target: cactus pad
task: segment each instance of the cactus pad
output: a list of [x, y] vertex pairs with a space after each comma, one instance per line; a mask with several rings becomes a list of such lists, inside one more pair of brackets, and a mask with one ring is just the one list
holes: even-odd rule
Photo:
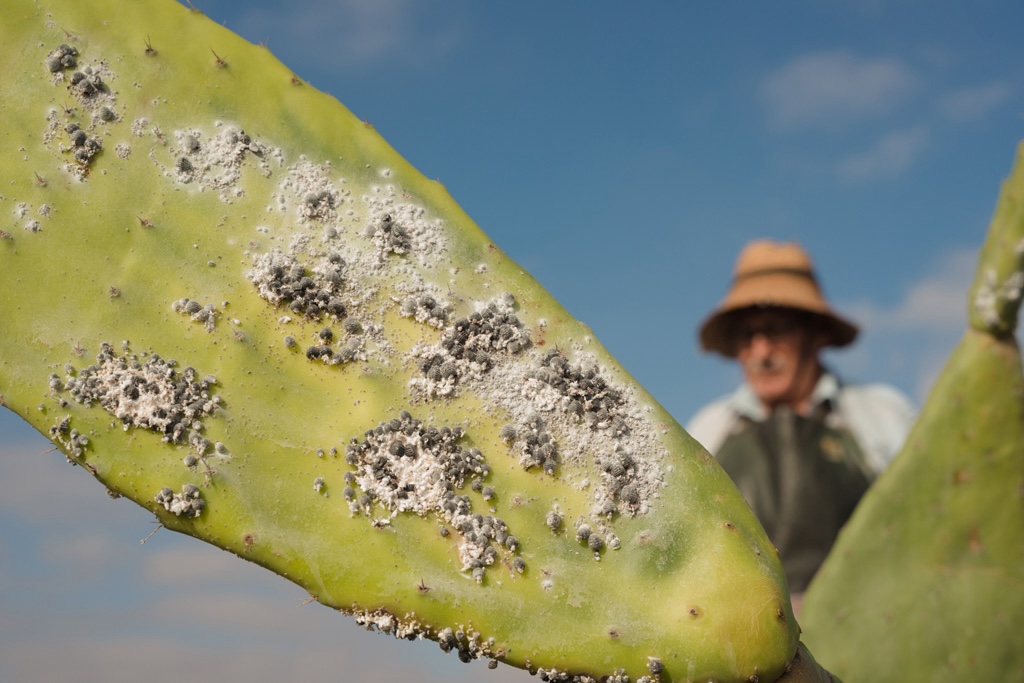
[[823, 664], [849, 682], [1007, 681], [1024, 679], [1024, 655], [1018, 630], [1024, 619], [1024, 429], [1024, 383], [1019, 346], [1013, 336], [1024, 282], [1024, 145], [1003, 190], [979, 263], [970, 298], [970, 327], [942, 371], [902, 452], [863, 500], [805, 596], [802, 618], [806, 641]]
[[0, 149], [0, 317], [0, 401], [56, 443], [68, 459], [112, 491], [151, 510], [165, 527], [210, 542], [300, 584], [318, 601], [399, 638], [430, 638], [462, 657], [503, 661], [555, 679], [772, 681], [794, 661], [799, 640], [778, 558], [753, 515], [721, 469], [573, 318], [475, 226], [437, 182], [426, 179], [337, 101], [310, 87], [268, 53], [172, 0], [14, 0], [5, 4], [0, 49], [8, 75], [0, 89], [6, 143]]

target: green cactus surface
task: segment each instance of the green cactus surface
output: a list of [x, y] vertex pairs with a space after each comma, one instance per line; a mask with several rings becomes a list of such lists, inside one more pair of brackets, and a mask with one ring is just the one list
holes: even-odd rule
[[970, 295], [970, 326], [939, 377], [902, 452], [861, 503], [806, 594], [801, 617], [806, 642], [824, 665], [848, 682], [1024, 681], [1024, 654], [1019, 628], [1024, 621], [1024, 380], [1019, 347], [1013, 336], [1024, 282], [1024, 149], [1021, 145], [1013, 172], [1004, 184]]
[[539, 672], [551, 680], [775, 681], [797, 660], [798, 634], [777, 552], [724, 472], [577, 322], [465, 215], [440, 184], [424, 177], [338, 102], [305, 83], [264, 48], [249, 44], [193, 9], [169, 0], [8, 0], [0, 27], [2, 144], [0, 148], [0, 401], [52, 440], [71, 462], [111, 491], [152, 511], [163, 526], [213, 544], [298, 583], [320, 602], [399, 639], [429, 638], [463, 658], [486, 658]]

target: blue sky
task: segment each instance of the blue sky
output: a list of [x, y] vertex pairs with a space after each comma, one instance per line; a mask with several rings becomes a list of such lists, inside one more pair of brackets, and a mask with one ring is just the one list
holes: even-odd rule
[[[810, 249], [832, 305], [863, 325], [858, 345], [828, 359], [849, 380], [891, 382], [919, 403], [964, 326], [965, 290], [1001, 184], [1024, 132], [1024, 5], [1016, 0], [781, 0], [777, 2], [417, 2], [413, 0], [193, 0], [194, 6], [255, 42], [263, 42], [301, 77], [333, 95], [366, 120], [427, 176], [438, 179], [492, 238], [582, 320], [680, 422], [738, 381], [736, 368], [696, 350], [695, 329], [724, 293], [737, 251], [751, 238], [795, 239]], [[524, 672], [463, 665], [431, 644], [412, 645], [367, 632], [319, 605], [300, 606], [305, 594], [285, 581], [200, 543], [165, 531], [140, 544], [153, 528], [151, 515], [125, 501], [113, 501], [10, 413], [0, 411], [0, 514], [0, 679], [25, 681], [41, 660], [77, 681], [173, 680], [191, 667], [216, 680], [369, 679], [374, 672], [429, 681], [525, 681]]]

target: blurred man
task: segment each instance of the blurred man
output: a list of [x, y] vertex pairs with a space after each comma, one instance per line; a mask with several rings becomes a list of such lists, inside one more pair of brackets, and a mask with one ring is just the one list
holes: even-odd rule
[[853, 342], [859, 329], [830, 309], [820, 290], [809, 256], [799, 245], [757, 241], [744, 248], [737, 261], [731, 286], [723, 301], [701, 326], [699, 334], [702, 348], [738, 360], [745, 382], [732, 394], [701, 409], [686, 429], [716, 457], [733, 479], [780, 552], [791, 592], [799, 599], [862, 495], [900, 448], [914, 417], [908, 398], [887, 385], [846, 385], [821, 364], [820, 353], [826, 346], [843, 347]]

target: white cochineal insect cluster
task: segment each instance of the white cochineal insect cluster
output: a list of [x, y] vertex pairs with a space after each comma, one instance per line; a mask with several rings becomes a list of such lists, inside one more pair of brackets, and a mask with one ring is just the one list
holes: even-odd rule
[[[506, 655], [506, 651], [496, 645], [494, 638], [485, 638], [470, 625], [461, 625], [455, 628], [449, 627], [434, 629], [422, 623], [413, 612], [401, 618], [384, 609], [368, 610], [355, 610], [344, 610], [354, 618], [356, 623], [371, 631], [375, 631], [401, 639], [413, 640], [428, 637], [437, 641], [443, 652], [448, 653], [455, 651], [462, 662], [469, 662], [477, 659], [488, 658], [488, 668], [496, 668], [498, 661]], [[581, 683], [596, 683], [596, 679], [586, 677], [573, 679]], [[429, 587], [421, 586], [421, 590], [428, 591]]]
[[293, 313], [314, 320], [319, 320], [325, 316], [341, 320], [346, 316], [347, 308], [343, 295], [345, 283], [345, 262], [340, 254], [332, 253], [312, 267], [302, 263], [293, 255], [275, 250], [254, 256], [252, 269], [248, 273], [249, 280], [257, 287], [259, 295], [275, 306], [285, 306]]
[[171, 304], [174, 311], [187, 316], [193, 321], [203, 324], [207, 331], [211, 332], [215, 329], [218, 312], [215, 305], [209, 303], [204, 305], [197, 301], [189, 299], [187, 296], [176, 300]]
[[507, 293], [499, 299], [488, 303], [466, 317], [458, 318], [443, 328], [444, 333], [439, 343], [429, 345], [421, 344], [415, 347], [412, 353], [422, 377], [413, 378], [409, 383], [417, 395], [428, 400], [456, 395], [459, 385], [470, 379], [478, 379], [507, 357], [518, 355], [531, 346], [529, 335], [524, 325], [514, 313], [516, 299]]
[[1004, 312], [1010, 310], [1018, 310], [1020, 301], [1024, 295], [1024, 240], [1020, 240], [1014, 248], [1018, 266], [1003, 275], [1002, 279], [995, 268], [989, 268], [983, 272], [981, 279], [975, 290], [972, 304], [977, 315], [985, 326], [993, 330], [1002, 333], [1012, 332], [1012, 325], [1016, 323], [1016, 315], [1012, 315], [1012, 321], [1004, 320]]
[[[644, 513], [649, 500], [660, 485], [660, 473], [643, 460], [632, 455], [638, 443], [633, 437], [627, 395], [604, 378], [596, 366], [584, 367], [570, 363], [564, 353], [556, 348], [544, 354], [539, 368], [528, 373], [527, 383], [533, 384], [538, 396], [549, 390], [553, 391], [558, 397], [548, 402], [553, 412], [586, 427], [590, 432], [602, 434], [612, 447], [605, 446], [594, 459], [595, 463], [600, 469], [602, 485], [598, 495], [599, 513], [606, 518], [622, 512], [631, 516]], [[526, 439], [528, 447], [531, 434], [527, 433]]]
[[210, 135], [197, 128], [175, 131], [176, 144], [171, 150], [175, 157], [173, 169], [166, 172], [182, 184], [194, 183], [205, 189], [218, 191], [223, 201], [228, 202], [245, 194], [240, 182], [241, 169], [247, 158], [255, 158], [263, 174], [269, 176], [272, 168], [267, 157], [276, 151], [254, 140], [243, 130], [218, 123], [217, 128], [224, 128]]
[[70, 462], [76, 462], [70, 458], [81, 458], [90, 442], [88, 436], [82, 434], [76, 429], [70, 427], [71, 419], [71, 415], [65, 415], [58, 423], [50, 427], [48, 431], [51, 438], [63, 446], [68, 456]]
[[154, 501], [176, 516], [182, 516], [188, 518], [198, 518], [206, 506], [200, 490], [196, 485], [189, 483], [183, 486], [180, 493], [176, 493], [169, 487], [164, 487], [154, 496]]
[[558, 450], [556, 442], [548, 431], [546, 423], [539, 414], [532, 414], [519, 428], [507, 423], [499, 432], [499, 436], [510, 445], [514, 444], [520, 454], [519, 461], [520, 465], [527, 470], [540, 466], [546, 474], [555, 475], [558, 464]]
[[178, 371], [176, 361], [163, 359], [158, 354], [149, 354], [142, 357], [129, 353], [120, 356], [109, 343], [103, 343], [94, 363], [68, 375], [60, 388], [65, 391], [77, 402], [89, 406], [96, 403], [121, 422], [125, 430], [133, 427], [159, 432], [164, 441], [177, 444], [190, 443], [200, 456], [209, 451], [210, 443], [202, 435], [204, 419], [217, 413], [221, 398], [210, 391], [217, 381], [213, 375], [202, 376], [191, 366]]
[[[177, 363], [152, 353], [142, 358], [129, 352], [125, 343], [125, 355], [118, 355], [110, 344], [103, 343], [94, 363], [77, 371], [69, 363], [64, 382], [55, 373], [50, 376], [50, 391], [58, 395], [66, 393], [75, 401], [88, 407], [97, 404], [120, 421], [124, 429], [139, 428], [160, 433], [163, 441], [175, 444], [188, 444], [191, 450], [182, 462], [192, 472], [202, 463], [207, 478], [214, 473], [207, 460], [208, 455], [228, 456], [227, 448], [219, 441], [211, 449], [211, 442], [203, 436], [203, 420], [218, 413], [221, 398], [210, 391], [218, 381], [211, 375], [200, 377], [194, 368], [176, 369]], [[205, 508], [205, 501], [196, 485], [189, 483], [178, 494], [168, 487], [162, 488], [154, 498], [155, 502], [174, 515], [189, 518], [198, 518]], [[90, 442], [87, 436], [70, 427], [72, 417], [68, 414], [49, 430], [51, 437], [64, 446], [70, 458], [80, 459]]]
[[525, 563], [518, 555], [519, 541], [510, 533], [505, 521], [493, 516], [473, 512], [470, 496], [458, 493], [470, 479], [475, 489], [483, 491], [482, 481], [490, 474], [490, 468], [479, 449], [459, 445], [465, 433], [460, 427], [426, 425], [404, 410], [399, 416], [366, 431], [363, 439], [353, 438], [346, 448], [346, 461], [355, 470], [346, 474], [346, 486], [343, 493], [353, 512], [373, 516], [376, 509], [382, 508], [391, 519], [399, 513], [410, 512], [419, 516], [436, 515], [460, 536], [459, 553], [463, 571], [470, 572], [476, 580], [482, 581], [487, 567], [493, 565], [502, 553], [509, 554], [512, 567], [521, 572], [525, 569]]
[[448, 322], [451, 312], [451, 305], [440, 302], [428, 293], [417, 296], [410, 296], [401, 302], [400, 315], [406, 318], [410, 318], [420, 323], [424, 323], [437, 328], [444, 328]]
[[67, 118], [62, 122], [55, 108], [47, 113], [47, 129], [43, 140], [49, 143], [58, 141], [58, 151], [67, 154], [73, 160], [65, 166], [69, 172], [80, 178], [86, 175], [95, 158], [103, 148], [101, 127], [118, 119], [116, 97], [105, 81], [113, 75], [105, 63], [81, 64], [78, 49], [65, 43], [51, 50], [44, 59], [45, 68], [52, 74], [54, 84], [64, 84], [68, 92], [88, 116], [76, 115], [75, 107], [63, 107]]

